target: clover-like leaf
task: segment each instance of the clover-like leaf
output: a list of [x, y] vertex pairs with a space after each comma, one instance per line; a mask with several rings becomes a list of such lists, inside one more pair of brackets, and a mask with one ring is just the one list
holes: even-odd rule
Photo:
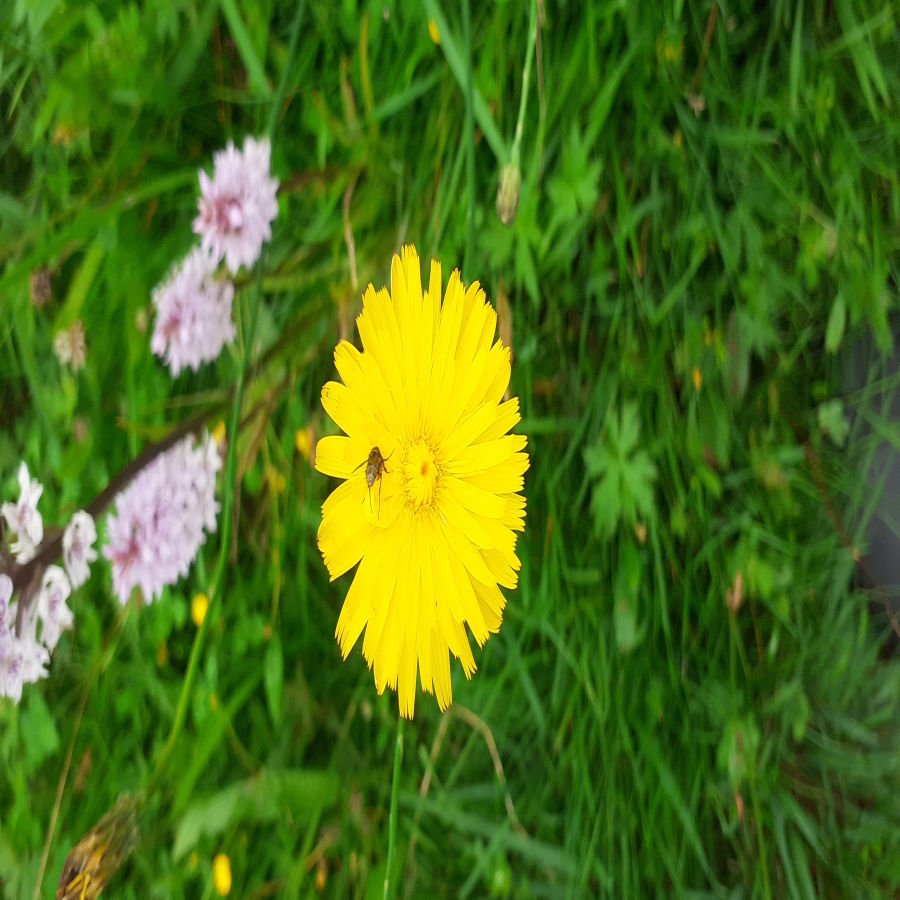
[[595, 532], [601, 537], [606, 538], [612, 535], [621, 519], [633, 526], [642, 518], [651, 519], [655, 512], [653, 489], [657, 475], [656, 467], [646, 450], [640, 446], [640, 420], [637, 406], [633, 403], [626, 403], [619, 413], [614, 412], [608, 419], [602, 441], [586, 450], [584, 455], [587, 472], [595, 481], [591, 503]]

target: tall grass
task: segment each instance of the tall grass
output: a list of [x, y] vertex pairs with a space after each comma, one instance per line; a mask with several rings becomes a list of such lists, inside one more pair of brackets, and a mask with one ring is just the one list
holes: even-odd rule
[[[532, 456], [521, 581], [471, 683], [454, 673], [455, 707], [443, 717], [426, 701], [406, 731], [394, 869], [405, 896], [628, 897], [883, 897], [900, 887], [900, 666], [880, 651], [890, 631], [853, 580], [879, 496], [879, 443], [899, 441], [888, 411], [898, 380], [884, 364], [897, 297], [900, 219], [897, 14], [888, 4], [813, 1], [775, 4], [642, 3], [524, 4], [310, 3], [290, 66], [291, 4], [242, 0], [14, 5], [0, 36], [0, 470], [7, 499], [20, 458], [45, 482], [44, 520], [59, 521], [92, 497], [142, 448], [200, 410], [221, 417], [246, 357], [252, 360], [235, 451], [232, 540], [208, 544], [192, 575], [151, 607], [118, 610], [105, 575], [95, 576], [75, 601], [76, 628], [58, 647], [50, 679], [0, 711], [0, 888], [11, 898], [51, 896], [68, 850], [124, 794], [145, 785], [173, 725], [195, 638], [190, 599], [210, 586], [221, 549], [228, 586], [212, 610], [167, 776], [141, 814], [141, 844], [108, 891], [112, 897], [210, 896], [212, 857], [230, 855], [236, 896], [378, 896], [385, 876], [396, 699], [376, 696], [360, 655], [341, 665], [332, 633], [345, 586], [329, 584], [314, 541], [327, 484], [294, 447], [298, 429], [327, 429], [318, 400], [338, 334], [350, 335], [363, 286], [387, 280], [390, 253], [405, 240], [483, 283], [515, 352], [512, 391], [520, 397]], [[228, 138], [263, 132], [271, 120], [283, 199], [259, 292], [251, 278], [238, 290], [239, 322], [257, 321], [213, 367], [172, 380], [148, 349], [149, 292], [190, 245], [197, 171]], [[504, 227], [494, 212], [499, 174], [513, 146], [522, 107], [521, 191], [515, 223]], [[53, 358], [52, 335], [79, 317], [86, 327], [88, 367], [75, 376]], [[845, 355], [861, 337], [876, 343], [865, 386], [844, 389]], [[42, 267], [52, 272], [53, 300], [39, 309], [29, 301], [29, 278]]]

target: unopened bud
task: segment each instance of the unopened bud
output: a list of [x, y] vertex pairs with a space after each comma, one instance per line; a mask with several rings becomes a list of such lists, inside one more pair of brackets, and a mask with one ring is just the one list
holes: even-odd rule
[[52, 297], [52, 276], [51, 271], [47, 268], [39, 268], [32, 271], [29, 281], [29, 291], [31, 303], [37, 308], [42, 307], [48, 303]]
[[496, 206], [498, 217], [504, 225], [511, 225], [515, 218], [519, 202], [521, 185], [521, 172], [517, 163], [511, 162], [502, 167], [497, 197]]

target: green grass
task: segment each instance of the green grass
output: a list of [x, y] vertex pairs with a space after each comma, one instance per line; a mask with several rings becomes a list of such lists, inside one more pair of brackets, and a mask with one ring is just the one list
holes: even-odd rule
[[[890, 897], [900, 891], [900, 666], [882, 650], [890, 630], [852, 581], [878, 495], [877, 443], [900, 439], [886, 412], [899, 380], [885, 369], [900, 257], [900, 52], [895, 8], [874, 2], [682, 3], [542, 3], [520, 145], [515, 143], [532, 13], [528, 3], [309, 3], [293, 64], [287, 65], [295, 4], [244, 0], [69, 4], [16, 2], [0, 37], [0, 473], [8, 500], [21, 458], [44, 483], [44, 522], [63, 522], [145, 447], [200, 410], [223, 419], [245, 358], [261, 359], [246, 387], [231, 540], [210, 539], [191, 575], [150, 608], [119, 610], [103, 567], [75, 597], [76, 627], [57, 648], [50, 677], [0, 712], [0, 890], [11, 898], [52, 895], [68, 851], [125, 794], [162, 779], [140, 810], [141, 842], [106, 894], [117, 897], [210, 897], [214, 854], [231, 856], [235, 897], [314, 896], [317, 866], [329, 897], [381, 897], [387, 853], [397, 698], [378, 696], [359, 652], [342, 664], [332, 635], [348, 578], [330, 586], [315, 544], [320, 504], [332, 486], [293, 449], [298, 428], [329, 429], [318, 400], [342, 321], [351, 323], [364, 285], [388, 281], [390, 255], [403, 241], [480, 281], [512, 330], [514, 394], [520, 396], [532, 460], [520, 583], [471, 683], [454, 672], [455, 710], [444, 716], [423, 696], [405, 733], [395, 867], [402, 897]], [[172, 381], [148, 348], [149, 293], [191, 243], [197, 171], [227, 139], [265, 131], [271, 120], [282, 201], [260, 288], [248, 277], [238, 295], [240, 341], [214, 365]], [[160, 770], [195, 641], [190, 599], [215, 582], [218, 553], [227, 564], [167, 766]], [[57, 364], [52, 336], [79, 317], [85, 324], [89, 364], [77, 377]], [[494, 212], [500, 167], [518, 154], [523, 179], [517, 218], [507, 229]], [[875, 341], [865, 386], [842, 388], [847, 353], [858, 339]], [[53, 301], [38, 310], [29, 301], [29, 276], [42, 266], [53, 271]], [[726, 605], [740, 572], [742, 605], [734, 615]], [[440, 46], [428, 39], [428, 17], [439, 23]]]

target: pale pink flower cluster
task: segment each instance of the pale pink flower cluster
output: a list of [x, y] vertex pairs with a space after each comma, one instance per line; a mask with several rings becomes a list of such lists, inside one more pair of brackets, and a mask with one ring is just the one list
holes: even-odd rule
[[224, 346], [234, 340], [235, 328], [232, 319], [233, 284], [229, 281], [215, 278], [215, 266], [207, 252], [198, 247], [176, 267], [167, 280], [153, 291], [153, 303], [156, 309], [156, 318], [151, 347], [154, 353], [165, 360], [174, 377], [185, 367], [195, 371], [204, 363], [216, 359]]
[[[83, 510], [74, 515], [63, 535], [65, 570], [53, 564], [43, 570], [40, 585], [27, 604], [18, 623], [20, 598], [13, 600], [14, 583], [6, 573], [0, 573], [0, 697], [9, 697], [18, 703], [24, 685], [46, 677], [50, 656], [56, 647], [63, 631], [73, 628], [73, 613], [66, 603], [74, 587], [83, 584], [89, 576], [89, 564], [98, 558], [93, 546], [96, 539], [96, 531], [92, 517]], [[2, 514], [9, 528], [17, 536], [11, 547], [18, 563], [24, 564], [32, 560], [43, 537], [43, 522], [36, 506], [43, 492], [42, 484], [30, 477], [24, 462], [19, 471], [20, 498], [16, 503], [3, 503]]]
[[197, 441], [190, 437], [184, 439], [150, 463], [117, 498], [115, 509], [107, 522], [107, 541], [102, 554], [111, 561], [114, 591], [123, 605], [128, 601], [135, 587], [139, 587], [146, 602], [151, 602], [160, 595], [164, 587], [173, 584], [188, 571], [208, 533], [215, 531], [218, 505], [215, 499], [216, 472], [222, 467], [218, 445], [208, 434]]
[[198, 204], [199, 214], [193, 224], [194, 232], [201, 237], [201, 246], [190, 253], [152, 294], [157, 317], [151, 344], [153, 352], [165, 361], [174, 377], [184, 368], [198, 369], [200, 365], [216, 359], [224, 346], [234, 340], [235, 330], [231, 316], [234, 288], [230, 281], [216, 277], [216, 270], [223, 259], [228, 270], [235, 275], [242, 266], [251, 266], [258, 258], [263, 245], [271, 236], [271, 225], [278, 213], [277, 196], [278, 182], [270, 175], [270, 145], [267, 139], [247, 137], [240, 152], [232, 143], [214, 155], [214, 172], [211, 179], [202, 169], [199, 174], [201, 194]]
[[277, 195], [278, 183], [270, 174], [270, 145], [268, 140], [247, 137], [240, 152], [232, 142], [214, 155], [214, 171], [212, 179], [202, 169], [199, 175], [200, 186], [199, 213], [193, 224], [194, 231], [201, 237], [203, 247], [208, 250], [217, 262], [224, 258], [227, 267], [234, 275], [243, 266], [252, 266], [259, 257], [263, 244], [271, 238], [271, 225], [278, 213]]
[[9, 697], [17, 704], [21, 698], [23, 686], [28, 683], [33, 683], [47, 676], [46, 668], [49, 663], [49, 651], [35, 637], [35, 621], [26, 622], [21, 637], [16, 634], [15, 626], [17, 613], [17, 602], [11, 602], [13, 587], [12, 581], [6, 574], [0, 574], [0, 697]]

